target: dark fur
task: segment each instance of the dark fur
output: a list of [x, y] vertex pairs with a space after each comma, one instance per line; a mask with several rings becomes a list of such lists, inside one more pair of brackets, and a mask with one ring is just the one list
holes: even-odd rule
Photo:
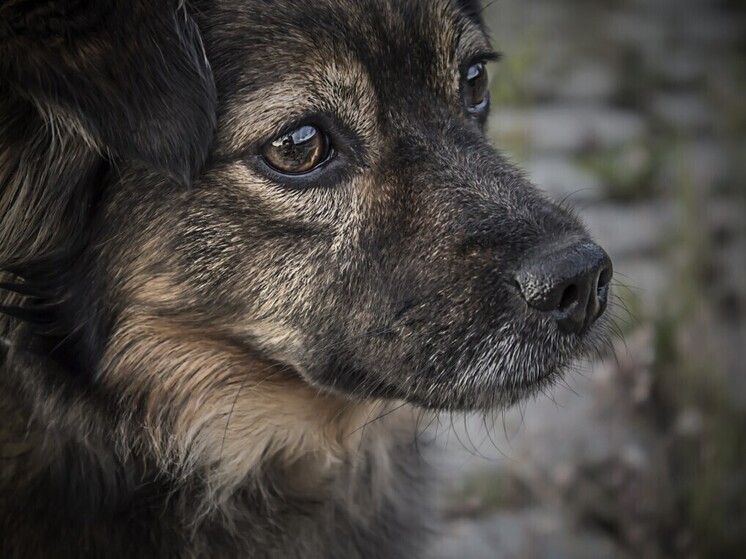
[[[429, 508], [409, 408], [486, 410], [511, 404], [553, 382], [567, 364], [594, 346], [603, 324], [582, 336], [561, 334], [551, 320], [529, 310], [512, 285], [513, 271], [530, 252], [548, 244], [588, 238], [572, 214], [546, 200], [484, 140], [482, 120], [465, 115], [459, 97], [459, 73], [471, 57], [487, 55], [480, 5], [475, 0], [333, 0], [66, 1], [0, 0], [0, 311], [0, 416], [0, 557], [339, 557], [416, 557], [422, 552]], [[339, 153], [323, 172], [289, 182], [267, 170], [258, 154], [261, 145], [304, 118], [328, 127]]]

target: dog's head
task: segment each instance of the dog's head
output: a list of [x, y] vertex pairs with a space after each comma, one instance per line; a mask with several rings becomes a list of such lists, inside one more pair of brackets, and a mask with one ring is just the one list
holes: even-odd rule
[[[230, 409], [256, 386], [291, 378], [317, 393], [364, 399], [403, 399], [429, 408], [481, 409], [508, 404], [546, 385], [598, 341], [611, 273], [609, 261], [571, 212], [548, 200], [490, 145], [483, 132], [489, 109], [486, 63], [496, 58], [485, 33], [479, 5], [473, 0], [250, 1], [217, 0], [201, 2], [192, 9], [218, 93], [217, 127], [208, 156], [196, 180], [187, 187], [128, 154], [149, 151], [117, 149], [86, 222], [87, 237], [81, 254], [70, 266], [61, 313], [69, 323], [66, 341], [77, 339], [71, 367], [84, 368], [100, 385], [141, 395], [158, 390], [163, 407], [179, 401], [199, 410], [205, 394], [220, 393]], [[191, 119], [163, 106], [170, 119]], [[188, 126], [164, 127], [163, 135]]]
[[[484, 125], [490, 105], [485, 64], [494, 58], [475, 2], [441, 1], [282, 3], [271, 9], [245, 9], [245, 2], [221, 2], [202, 27], [222, 103], [212, 158], [194, 189], [178, 197], [164, 188], [150, 194], [174, 263], [162, 268], [188, 272], [170, 280], [184, 288], [198, 315], [229, 317], [243, 340], [264, 356], [285, 363], [312, 385], [357, 396], [402, 398], [432, 407], [471, 408], [510, 402], [544, 383], [587, 348], [611, 278], [607, 261], [572, 214], [547, 200], [485, 140]], [[118, 188], [117, 199], [141, 197]], [[126, 214], [142, 213], [131, 206]]]

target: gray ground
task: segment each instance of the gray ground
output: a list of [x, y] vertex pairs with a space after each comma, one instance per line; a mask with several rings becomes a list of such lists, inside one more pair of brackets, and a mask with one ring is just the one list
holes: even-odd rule
[[707, 0], [497, 0], [485, 12], [504, 60], [492, 69], [493, 115], [489, 126], [496, 143], [524, 167], [533, 180], [559, 200], [568, 197], [615, 262], [618, 304], [613, 307], [618, 329], [613, 351], [568, 376], [566, 385], [519, 408], [488, 418], [445, 417], [429, 428], [440, 449], [433, 463], [444, 482], [441, 496], [447, 528], [432, 555], [446, 559], [519, 558], [741, 557], [746, 541], [746, 377], [739, 353], [746, 342], [745, 301], [746, 245], [744, 191], [746, 172], [746, 11], [738, 3]]

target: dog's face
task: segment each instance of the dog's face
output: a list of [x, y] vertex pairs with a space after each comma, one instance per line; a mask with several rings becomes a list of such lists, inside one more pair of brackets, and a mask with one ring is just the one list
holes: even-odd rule
[[[180, 340], [154, 345], [177, 366], [186, 335], [195, 344], [209, 344], [212, 368], [219, 367], [221, 353], [248, 351], [259, 361], [282, 364], [283, 371], [322, 391], [364, 398], [404, 399], [431, 408], [472, 409], [508, 404], [542, 387], [590, 347], [603, 327], [589, 324], [573, 333], [562, 330], [553, 314], [529, 306], [516, 278], [531, 256], [552, 247], [587, 242], [587, 232], [569, 212], [548, 201], [490, 146], [483, 132], [489, 106], [485, 63], [494, 57], [479, 18], [479, 9], [470, 2], [447, 0], [281, 1], [268, 8], [261, 2], [222, 0], [201, 10], [197, 20], [215, 77], [219, 101], [218, 127], [211, 153], [197, 181], [188, 189], [134, 171], [105, 193], [98, 216], [96, 251], [107, 292], [116, 297], [102, 351], [109, 363], [154, 333], [137, 324], [166, 324], [157, 335], [168, 341], [169, 332], [179, 332]], [[593, 288], [604, 291], [608, 276]]]

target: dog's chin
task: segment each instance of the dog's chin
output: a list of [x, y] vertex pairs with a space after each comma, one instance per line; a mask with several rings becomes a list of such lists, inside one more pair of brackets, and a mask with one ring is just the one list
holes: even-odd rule
[[401, 397], [410, 403], [419, 407], [435, 411], [465, 412], [498, 410], [508, 408], [538, 393], [544, 392], [553, 385], [564, 375], [565, 369], [558, 367], [532, 380], [508, 386], [497, 385], [489, 380], [492, 375], [490, 371], [485, 371], [474, 380], [466, 386], [461, 386], [457, 383], [441, 385], [434, 385], [424, 390], [409, 391]]
[[[444, 371], [430, 370], [416, 377], [410, 377], [410, 382], [396, 382], [399, 379], [366, 381], [366, 390], [336, 382], [331, 384], [311, 381], [311, 384], [322, 390], [357, 399], [405, 401], [417, 407], [434, 411], [468, 412], [505, 409], [538, 393], [545, 392], [563, 376], [568, 367], [566, 363], [555, 362], [549, 363], [545, 362], [541, 366], [527, 363], [512, 370], [489, 367]], [[443, 380], [434, 381], [435, 377]]]
[[520, 336], [496, 338], [487, 337], [474, 351], [472, 359], [458, 359], [456, 364], [436, 363], [410, 379], [408, 383], [390, 382], [383, 385], [380, 397], [394, 397], [426, 409], [446, 411], [484, 411], [505, 409], [538, 394], [547, 394], [575, 364], [598, 351], [606, 338], [608, 326], [606, 320], [602, 320], [582, 336], [567, 336], [559, 334], [555, 328], [543, 330], [539, 329], [533, 330], [534, 336], [527, 338]]

